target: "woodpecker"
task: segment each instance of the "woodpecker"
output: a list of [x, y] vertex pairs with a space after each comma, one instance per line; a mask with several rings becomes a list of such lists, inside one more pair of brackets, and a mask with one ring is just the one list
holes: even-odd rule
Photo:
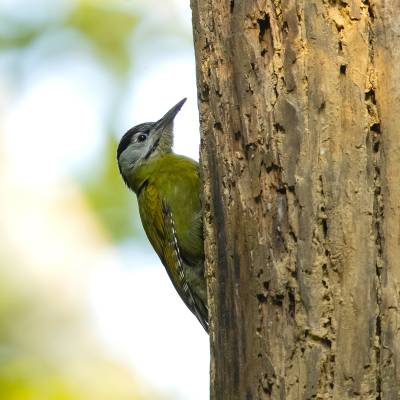
[[120, 173], [127, 186], [136, 193], [142, 224], [149, 240], [165, 268], [175, 288], [183, 301], [200, 322], [204, 329], [208, 332], [207, 294], [204, 267], [202, 212], [200, 200], [200, 188], [199, 165], [191, 159], [172, 152], [173, 138], [173, 123], [175, 117], [185, 102], [185, 97], [168, 111], [162, 118], [155, 122], [146, 122], [129, 129], [122, 137], [117, 150], [117, 159]]

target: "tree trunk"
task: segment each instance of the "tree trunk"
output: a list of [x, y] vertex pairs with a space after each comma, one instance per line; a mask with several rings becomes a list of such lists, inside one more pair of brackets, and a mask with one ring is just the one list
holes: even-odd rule
[[192, 4], [202, 139], [201, 160], [204, 182], [205, 240], [211, 326], [211, 399], [361, 399], [400, 400], [400, 0], [191, 0]]

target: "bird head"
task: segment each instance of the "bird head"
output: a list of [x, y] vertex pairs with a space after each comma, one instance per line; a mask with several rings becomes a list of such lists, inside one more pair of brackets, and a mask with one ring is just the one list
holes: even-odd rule
[[171, 152], [173, 143], [173, 123], [175, 117], [187, 99], [184, 98], [168, 111], [162, 118], [155, 122], [146, 122], [129, 129], [122, 137], [117, 150], [117, 159], [120, 172], [126, 183], [129, 176], [133, 174], [135, 169], [157, 156]]

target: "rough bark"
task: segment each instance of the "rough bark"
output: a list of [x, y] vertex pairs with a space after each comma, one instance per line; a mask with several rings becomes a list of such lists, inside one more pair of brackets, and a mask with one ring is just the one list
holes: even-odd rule
[[201, 160], [204, 182], [205, 233], [211, 326], [211, 399], [362, 399], [399, 400], [400, 394], [400, 0], [191, 0], [193, 19], [202, 141]]

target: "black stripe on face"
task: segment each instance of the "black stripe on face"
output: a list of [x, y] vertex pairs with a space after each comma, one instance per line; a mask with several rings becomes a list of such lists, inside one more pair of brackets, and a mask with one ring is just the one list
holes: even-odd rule
[[140, 132], [141, 133], [148, 133], [152, 127], [154, 123], [145, 123], [138, 125], [128, 130], [122, 137], [118, 146], [117, 153], [117, 158], [118, 160], [120, 156], [132, 142], [133, 137]]
[[159, 137], [148, 152], [144, 158], [146, 161], [149, 157], [154, 151], [157, 147], [160, 141], [161, 137]]

